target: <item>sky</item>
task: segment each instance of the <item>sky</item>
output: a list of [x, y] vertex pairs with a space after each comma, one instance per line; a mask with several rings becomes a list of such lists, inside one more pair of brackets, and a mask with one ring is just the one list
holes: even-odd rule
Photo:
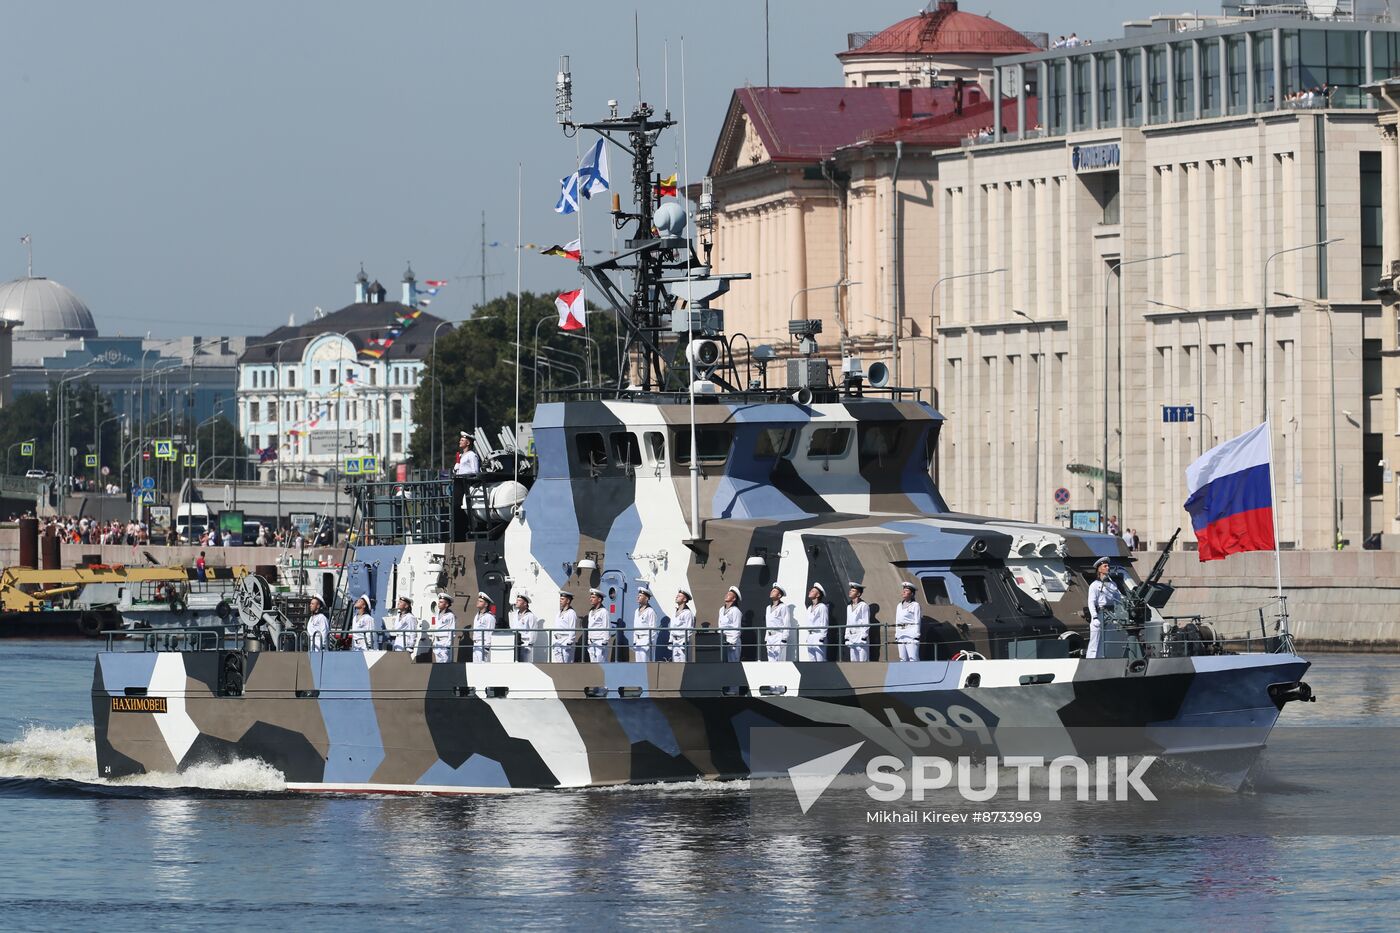
[[[1, 144], [0, 281], [25, 275], [24, 233], [33, 236], [34, 272], [64, 283], [91, 307], [102, 335], [255, 334], [349, 304], [360, 263], [396, 297], [409, 260], [419, 278], [450, 281], [429, 310], [458, 321], [481, 299], [481, 212], [486, 216], [488, 299], [515, 290], [517, 189], [521, 190], [522, 242], [565, 243], [575, 236], [574, 220], [553, 213], [560, 178], [574, 169], [575, 145], [555, 124], [553, 88], [560, 53], [571, 55], [576, 121], [602, 119], [608, 98], [635, 104], [634, 12], [640, 20], [642, 99], [685, 120], [660, 144], [658, 168], [694, 180], [703, 177], [733, 88], [765, 82], [763, 0], [657, 4], [539, 0], [513, 3], [337, 0], [242, 0], [222, 3], [3, 1], [7, 38], [0, 62], [0, 110], [6, 126]], [[918, 11], [918, 0], [769, 0], [773, 84], [835, 86], [847, 32], [878, 30]], [[1167, 8], [1157, 0], [1124, 0], [1107, 20], [1092, 0], [988, 0], [962, 7], [1026, 30], [1104, 38], [1121, 35], [1121, 21]], [[577, 274], [566, 261], [528, 253], [521, 260], [524, 289], [576, 288]], [[604, 242], [612, 233], [605, 206], [594, 200], [584, 238]]]

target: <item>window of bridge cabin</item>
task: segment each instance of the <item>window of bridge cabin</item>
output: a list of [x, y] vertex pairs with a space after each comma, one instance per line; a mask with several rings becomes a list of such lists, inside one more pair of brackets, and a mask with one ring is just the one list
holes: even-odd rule
[[652, 431], [644, 433], [644, 442], [653, 463], [664, 463], [666, 459], [666, 451], [664, 433], [657, 431]]
[[580, 464], [593, 467], [601, 467], [606, 466], [608, 462], [607, 452], [602, 433], [597, 432], [583, 432], [575, 436], [575, 447], [577, 460]]
[[975, 605], [985, 604], [988, 600], [988, 591], [986, 579], [982, 576], [969, 574], [961, 577], [965, 596], [968, 602]]
[[812, 433], [807, 452], [809, 458], [816, 459], [833, 459], [842, 456], [849, 448], [851, 432], [850, 428], [818, 428]]
[[949, 597], [946, 582], [941, 576], [925, 576], [921, 579], [925, 603], [930, 606], [945, 605], [950, 605], [951, 601]]
[[[696, 435], [698, 452], [698, 462], [702, 464], [722, 464], [727, 461], [733, 441], [733, 433], [731, 429], [723, 428], [697, 428]], [[676, 464], [689, 464], [691, 447], [690, 429], [681, 428], [673, 431], [673, 447]]]
[[884, 466], [891, 461], [901, 445], [903, 424], [891, 424], [865, 423], [858, 425], [860, 461], [863, 467], [871, 463], [880, 466]]
[[791, 428], [765, 428], [760, 431], [755, 446], [755, 457], [762, 459], [778, 459], [787, 456], [793, 448], [796, 439], [797, 431]]
[[641, 465], [641, 452], [636, 436], [630, 432], [614, 432], [610, 436], [614, 462], [622, 466], [634, 468]]

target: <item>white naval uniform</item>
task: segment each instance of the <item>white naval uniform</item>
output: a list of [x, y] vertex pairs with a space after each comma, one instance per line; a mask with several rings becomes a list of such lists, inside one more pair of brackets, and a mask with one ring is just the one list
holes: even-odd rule
[[433, 659], [434, 663], [448, 663], [452, 660], [451, 656], [457, 623], [455, 615], [450, 609], [443, 613], [432, 617], [429, 626], [432, 631]]
[[554, 622], [554, 626], [551, 636], [551, 663], [569, 663], [573, 661], [573, 647], [575, 642], [578, 623], [577, 612], [570, 607], [560, 611]]
[[682, 663], [687, 661], [689, 643], [694, 627], [694, 612], [688, 605], [684, 608], [677, 608], [671, 619], [669, 634], [670, 644], [673, 662]]
[[802, 644], [807, 661], [825, 661], [829, 622], [829, 608], [825, 602], [820, 602], [808, 607], [802, 631]]
[[1102, 626], [1101, 611], [1116, 607], [1122, 598], [1121, 592], [1110, 577], [1101, 581], [1097, 579], [1089, 585], [1088, 606], [1091, 618], [1089, 643], [1084, 658], [1101, 658], [1101, 646]]
[[907, 602], [901, 599], [894, 609], [894, 638], [899, 644], [899, 660], [904, 661], [919, 661], [919, 624], [923, 617], [923, 612], [917, 599], [912, 599]]
[[651, 650], [656, 640], [657, 616], [654, 608], [649, 604], [638, 608], [633, 621], [634, 629], [632, 637], [633, 655], [633, 662], [648, 662], [652, 660]]
[[847, 647], [850, 661], [855, 662], [869, 661], [869, 606], [863, 599], [859, 599], [848, 607], [845, 634], [845, 643]]
[[777, 605], [769, 604], [765, 610], [765, 640], [768, 661], [783, 661], [787, 659], [787, 650], [792, 620], [792, 605], [780, 601]]
[[600, 663], [606, 661], [607, 645], [611, 632], [611, 623], [608, 611], [605, 607], [601, 606], [596, 609], [590, 609], [587, 616], [587, 643], [589, 660], [594, 663]]
[[352, 634], [352, 649], [357, 651], [380, 650], [384, 629], [383, 622], [371, 615], [360, 615], [354, 619], [351, 630]]
[[308, 649], [313, 651], [324, 650], [328, 649], [329, 631], [329, 621], [326, 615], [317, 612], [309, 618], [306, 625], [306, 631], [308, 639]]
[[421, 624], [411, 612], [406, 612], [399, 615], [394, 626], [396, 633], [393, 637], [393, 650], [400, 651], [413, 652], [416, 648], [418, 643]]
[[519, 641], [519, 661], [533, 661], [533, 650], [538, 624], [538, 618], [528, 609], [523, 612], [517, 611], [512, 614], [511, 627], [518, 633]]
[[460, 476], [480, 474], [481, 470], [481, 458], [474, 450], [459, 450], [454, 466], [454, 474]]
[[732, 662], [740, 661], [741, 651], [741, 635], [742, 617], [739, 607], [736, 605], [723, 607], [718, 614], [718, 626], [725, 644], [725, 660]]
[[489, 640], [496, 627], [496, 620], [494, 615], [487, 610], [479, 612], [475, 615], [473, 622], [473, 662], [477, 663], [489, 661]]

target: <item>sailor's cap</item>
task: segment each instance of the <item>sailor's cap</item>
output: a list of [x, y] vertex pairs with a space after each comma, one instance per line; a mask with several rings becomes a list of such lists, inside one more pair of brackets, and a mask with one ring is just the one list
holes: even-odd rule
[[476, 595], [477, 598], [486, 602], [489, 603], [491, 602], [491, 598], [483, 591], [479, 591]]
[[412, 601], [410, 597], [406, 595], [401, 595], [397, 597], [397, 600], [408, 604], [411, 609]]
[[468, 431], [462, 430], [464, 431], [460, 431], [460, 437], [469, 440], [473, 440], [472, 435], [467, 432]]
[[561, 590], [559, 594], [561, 598], [565, 599], [572, 602], [574, 598], [574, 594], [569, 591]]
[[600, 598], [604, 598], [605, 594], [599, 589], [595, 588], [590, 588], [589, 593], [590, 596], [596, 596]]
[[637, 588], [637, 595], [645, 595], [649, 597], [654, 596], [650, 588], [644, 585]]
[[739, 589], [735, 586], [732, 585], [728, 587], [727, 592], [733, 593], [736, 597], [736, 601], [742, 601], [742, 595]]
[[916, 591], [915, 585], [911, 582], [906, 580], [901, 582], [901, 587], [912, 591]]
[[1096, 569], [1101, 566], [1109, 566], [1111, 562], [1109, 558], [1105, 556], [1096, 560], [1093, 566]]
[[786, 597], [787, 594], [785, 588], [775, 583], [770, 589], [770, 592], [775, 589], [782, 597]]
[[678, 594], [685, 596], [687, 600], [693, 600], [693, 596], [691, 592], [684, 586], [678, 587]]
[[819, 582], [813, 581], [811, 588], [818, 590], [821, 594], [825, 595], [826, 592], [824, 586]]
[[524, 600], [528, 604], [532, 603], [531, 596], [526, 592], [521, 592], [515, 593], [515, 598], [518, 600]]
[[848, 588], [863, 592], [866, 587], [862, 584], [857, 582], [851, 581], [848, 584]]
[[443, 592], [438, 595], [438, 599], [446, 601], [450, 606], [453, 602], [453, 598], [447, 592]]

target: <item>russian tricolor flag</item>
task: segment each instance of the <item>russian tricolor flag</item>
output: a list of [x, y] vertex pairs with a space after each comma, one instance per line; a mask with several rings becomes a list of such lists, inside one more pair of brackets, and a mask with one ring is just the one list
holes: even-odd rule
[[1201, 561], [1221, 559], [1232, 553], [1275, 549], [1272, 503], [1271, 454], [1268, 422], [1210, 449], [1187, 468], [1188, 497], [1184, 507], [1191, 517]]

